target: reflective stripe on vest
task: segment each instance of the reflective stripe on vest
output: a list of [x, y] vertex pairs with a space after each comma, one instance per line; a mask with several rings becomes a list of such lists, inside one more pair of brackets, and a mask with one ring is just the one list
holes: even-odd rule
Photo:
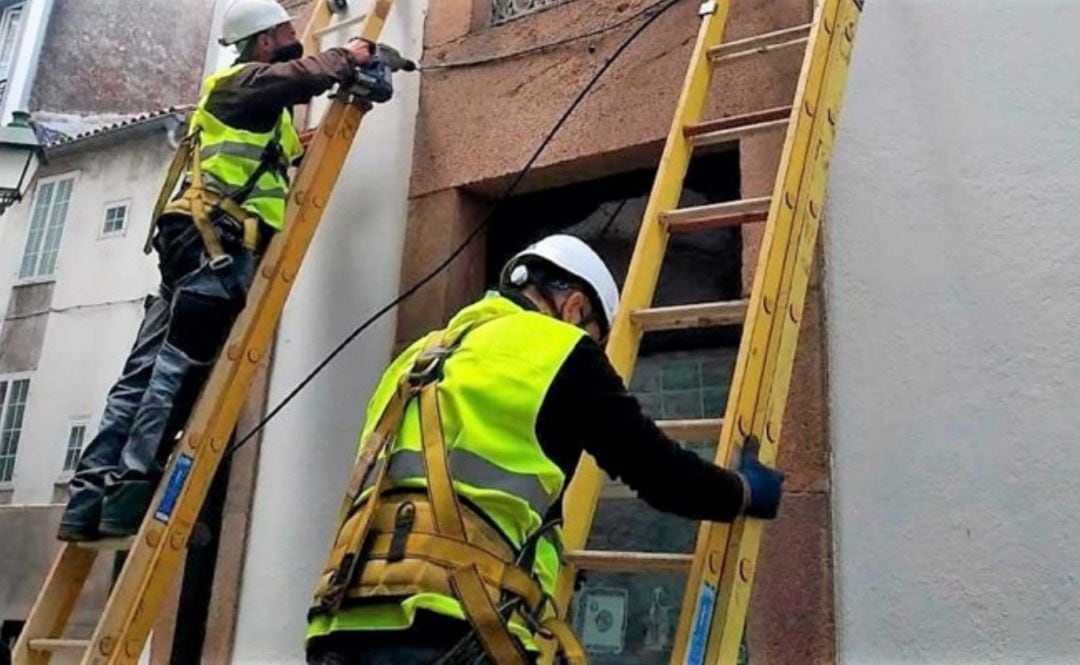
[[[535, 432], [537, 415], [552, 382], [565, 361], [585, 333], [576, 327], [537, 312], [529, 312], [495, 293], [459, 312], [449, 323], [448, 330], [477, 324], [445, 363], [439, 386], [439, 405], [455, 491], [494, 523], [515, 547], [521, 547], [528, 536], [540, 527], [548, 509], [566, 487], [566, 477], [558, 465], [544, 454]], [[410, 625], [418, 608], [456, 618], [464, 618], [457, 600], [437, 593], [419, 593], [399, 601], [342, 607], [335, 615], [314, 615], [309, 625], [308, 637], [344, 630], [375, 630], [401, 628]], [[390, 473], [399, 481], [423, 485], [418, 406], [409, 405], [390, 454]], [[362, 439], [371, 432], [403, 376], [410, 371], [426, 340], [420, 340], [400, 355], [384, 373], [368, 406]], [[538, 541], [533, 572], [547, 593], [553, 594], [561, 563], [556, 541], [561, 538], [559, 529]]]
[[231, 127], [209, 112], [207, 103], [214, 89], [224, 80], [235, 75], [249, 65], [241, 64], [227, 68], [208, 77], [204, 83], [201, 98], [191, 120], [191, 131], [198, 129], [202, 159], [201, 165], [206, 182], [220, 194], [227, 195], [243, 187], [259, 166], [266, 148], [275, 139], [279, 144], [282, 164], [275, 165], [259, 176], [249, 196], [238, 203], [276, 230], [283, 226], [288, 187], [284, 171], [303, 151], [288, 109], [283, 109], [275, 128], [267, 132], [254, 132]]
[[[449, 466], [453, 480], [483, 489], [498, 489], [526, 501], [534, 512], [544, 516], [559, 496], [546, 491], [534, 475], [515, 473], [502, 468], [468, 450], [454, 449], [449, 451]], [[420, 451], [402, 450], [394, 453], [390, 458], [389, 480], [398, 483], [410, 480], [422, 480], [424, 476], [424, 462]], [[375, 465], [364, 486], [364, 491], [371, 488], [384, 462], [381, 458]]]

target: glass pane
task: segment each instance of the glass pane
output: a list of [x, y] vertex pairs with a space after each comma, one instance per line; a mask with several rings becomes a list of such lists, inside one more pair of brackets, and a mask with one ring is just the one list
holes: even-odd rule
[[20, 278], [35, 276], [37, 265], [40, 255], [46, 222], [51, 206], [56, 183], [50, 182], [39, 187], [35, 199], [35, 205], [28, 233], [26, 245], [19, 273]]
[[73, 470], [77, 464], [84, 442], [86, 430], [86, 425], [73, 425], [69, 432], [69, 439], [67, 445], [64, 464], [64, 470]]
[[121, 231], [123, 229], [126, 218], [127, 206], [117, 206], [109, 208], [106, 212], [106, 216], [104, 228], [104, 233], [113, 233]]
[[54, 273], [73, 184], [73, 179], [68, 179], [59, 183], [53, 204], [44, 244], [41, 261], [37, 275], [50, 275]]

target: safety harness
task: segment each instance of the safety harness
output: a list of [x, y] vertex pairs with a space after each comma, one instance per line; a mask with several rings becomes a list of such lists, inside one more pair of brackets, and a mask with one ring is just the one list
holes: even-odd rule
[[[261, 245], [261, 222], [259, 218], [242, 207], [241, 203], [248, 198], [260, 177], [273, 168], [281, 168], [282, 153], [278, 134], [265, 146], [258, 165], [243, 185], [234, 191], [227, 193], [228, 188], [222, 185], [208, 182], [202, 168], [202, 147], [199, 138], [201, 129], [195, 128], [182, 139], [171, 163], [154, 209], [150, 230], [143, 251], [148, 254], [153, 250], [153, 238], [157, 225], [165, 214], [179, 214], [190, 217], [202, 239], [213, 269], [220, 269], [232, 263], [232, 257], [225, 251], [213, 221], [221, 213], [235, 221], [243, 229], [243, 246], [250, 251], [257, 251]], [[170, 200], [179, 180], [190, 168], [190, 177], [180, 196]]]
[[[432, 333], [409, 373], [405, 374], [361, 447], [340, 512], [338, 535], [314, 597], [310, 615], [335, 614], [347, 599], [393, 602], [417, 593], [437, 593], [457, 599], [474, 631], [439, 663], [473, 662], [476, 656], [485, 654], [497, 665], [524, 665], [529, 662], [519, 641], [509, 631], [509, 621], [518, 617], [535, 635], [555, 641], [564, 659], [571, 665], [587, 665], [584, 649], [568, 625], [556, 616], [553, 604], [532, 572], [536, 544], [551, 523], [529, 536], [518, 553], [503, 534], [468, 504], [464, 504], [454, 489], [437, 392], [445, 363], [460, 345], [465, 335], [479, 324]], [[425, 488], [388, 488], [389, 450], [411, 401], [418, 400]], [[356, 503], [366, 488], [371, 488], [366, 500]], [[385, 450], [388, 458], [378, 463]], [[470, 648], [478, 641], [481, 650]], [[374, 483], [367, 481], [374, 471]]]

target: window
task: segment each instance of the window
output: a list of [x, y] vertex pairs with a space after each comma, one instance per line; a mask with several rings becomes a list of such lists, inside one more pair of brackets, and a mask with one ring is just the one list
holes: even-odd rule
[[19, 272], [19, 278], [24, 279], [53, 276], [56, 264], [74, 182], [74, 175], [62, 178], [39, 183], [36, 194], [25, 248]]
[[105, 218], [102, 235], [106, 237], [122, 235], [125, 228], [128, 215], [129, 202], [122, 202], [120, 203], [112, 203], [106, 205]]
[[568, 0], [492, 0], [491, 25], [498, 25], [520, 17], [567, 1]]
[[74, 422], [70, 425], [67, 443], [63, 468], [63, 472], [69, 472], [75, 469], [82, 451], [85, 440], [87, 428], [87, 422]]
[[30, 383], [30, 379], [16, 379], [12, 380], [0, 380], [0, 415], [3, 419], [0, 423], [0, 482], [10, 482], [14, 474], [15, 461], [22, 427]]
[[22, 22], [23, 4], [19, 3], [5, 8], [0, 15], [0, 81], [6, 82], [9, 77], [10, 70], [14, 59]]

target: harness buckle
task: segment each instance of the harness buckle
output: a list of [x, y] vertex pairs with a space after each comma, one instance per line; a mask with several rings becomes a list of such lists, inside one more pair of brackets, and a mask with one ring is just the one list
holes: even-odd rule
[[216, 257], [212, 257], [209, 262], [209, 265], [212, 270], [216, 271], [224, 269], [232, 265], [234, 261], [233, 257], [228, 254], [223, 254]]
[[455, 349], [439, 346], [424, 351], [408, 374], [408, 383], [414, 388], [420, 388], [438, 379], [445, 361]]

